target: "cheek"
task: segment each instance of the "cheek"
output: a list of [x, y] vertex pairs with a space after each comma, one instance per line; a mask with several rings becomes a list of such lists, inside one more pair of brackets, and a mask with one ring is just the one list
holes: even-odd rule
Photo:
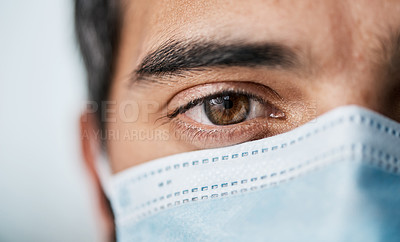
[[138, 101], [139, 105], [139, 115], [132, 115], [138, 119], [125, 119], [133, 117], [128, 114], [134, 114], [134, 109], [126, 107], [126, 112], [118, 112], [118, 110], [123, 110], [122, 105], [115, 105], [116, 110], [108, 118], [106, 125], [106, 130], [102, 137], [105, 141], [107, 153], [110, 159], [113, 172], [118, 172], [133, 166], [162, 157], [178, 153], [186, 152], [193, 149], [181, 144], [170, 130], [170, 126], [162, 124], [159, 119], [161, 114], [157, 112], [157, 106], [152, 102], [142, 102]]

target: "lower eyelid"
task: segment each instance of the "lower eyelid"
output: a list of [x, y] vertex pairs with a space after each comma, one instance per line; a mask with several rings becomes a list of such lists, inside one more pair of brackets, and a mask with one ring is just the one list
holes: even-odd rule
[[197, 148], [211, 148], [227, 146], [270, 136], [274, 134], [269, 128], [267, 120], [264, 118], [257, 118], [238, 124], [226, 126], [213, 126], [197, 124], [192, 124], [188, 121], [182, 120], [186, 118], [184, 116], [183, 119], [176, 119], [171, 122], [171, 130], [177, 139], [192, 145]]

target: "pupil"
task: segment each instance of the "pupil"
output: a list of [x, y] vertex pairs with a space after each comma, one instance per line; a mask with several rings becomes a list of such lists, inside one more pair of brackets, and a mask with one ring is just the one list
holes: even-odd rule
[[231, 109], [233, 106], [233, 101], [231, 101], [229, 96], [225, 96], [224, 98], [224, 102], [223, 105], [224, 103], [224, 108], [227, 109]]

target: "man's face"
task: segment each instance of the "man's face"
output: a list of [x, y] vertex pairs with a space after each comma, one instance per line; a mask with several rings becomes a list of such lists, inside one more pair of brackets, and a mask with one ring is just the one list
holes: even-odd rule
[[400, 1], [359, 0], [289, 1], [260, 0], [248, 1], [163, 1], [136, 0], [123, 2], [122, 33], [110, 97], [112, 112], [106, 113], [107, 149], [114, 172], [160, 157], [193, 150], [226, 146], [271, 136], [288, 131], [337, 106], [349, 104], [357, 104], [382, 113], [400, 121]]

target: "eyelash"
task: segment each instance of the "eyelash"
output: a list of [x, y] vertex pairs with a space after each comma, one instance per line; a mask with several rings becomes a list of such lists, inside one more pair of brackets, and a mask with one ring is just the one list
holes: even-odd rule
[[260, 97], [248, 92], [244, 91], [245, 90], [237, 91], [231, 91], [226, 90], [226, 91], [219, 92], [211, 94], [205, 96], [191, 101], [186, 104], [179, 107], [170, 113], [165, 116], [171, 120], [172, 119], [173, 119], [179, 115], [184, 113], [192, 108], [196, 107], [196, 106], [204, 104], [204, 100], [214, 98], [221, 96], [232, 94], [246, 95], [249, 99], [251, 99], [255, 100], [265, 105], [269, 103], [269, 102]]

